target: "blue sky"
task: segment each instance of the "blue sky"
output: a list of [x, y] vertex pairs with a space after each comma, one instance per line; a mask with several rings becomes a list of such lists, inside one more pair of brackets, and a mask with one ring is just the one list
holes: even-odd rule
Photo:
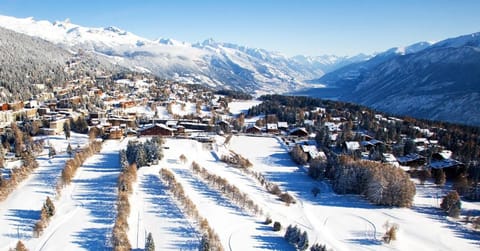
[[33, 17], [38, 20], [46, 19], [52, 21], [70, 19], [73, 24], [95, 27], [115, 26], [153, 40], [160, 37], [170, 38], [190, 42], [196, 42], [211, 38], [221, 41], [278, 51], [290, 56], [298, 54], [311, 55], [331, 54], [342, 55], [352, 55], [362, 52], [367, 53], [378, 52], [392, 47], [406, 45], [421, 41], [436, 41], [451, 37], [480, 31], [480, 0], [288, 0], [243, 0], [233, 1], [171, 0], [167, 1], [159, 0], [62, 0], [0, 0], [0, 14], [18, 17]]

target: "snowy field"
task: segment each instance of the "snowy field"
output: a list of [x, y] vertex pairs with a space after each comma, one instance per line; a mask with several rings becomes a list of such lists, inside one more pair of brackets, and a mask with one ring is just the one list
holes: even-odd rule
[[242, 113], [246, 114], [249, 108], [258, 105], [262, 103], [262, 101], [258, 100], [235, 100], [227, 104], [229, 105], [228, 106], [229, 110], [233, 115], [237, 115], [241, 113]]
[[[164, 157], [159, 164], [140, 168], [133, 192], [130, 198], [131, 209], [128, 234], [133, 250], [143, 250], [146, 233], [152, 233], [157, 250], [197, 250], [200, 240], [198, 223], [186, 216], [160, 179], [158, 172], [162, 167], [172, 171], [188, 197], [194, 202], [201, 216], [205, 217], [218, 235], [225, 250], [294, 250], [283, 238], [286, 226], [293, 224], [308, 232], [310, 245], [316, 243], [325, 244], [334, 250], [480, 250], [479, 235], [467, 229], [461, 224], [448, 219], [438, 208], [440, 193], [433, 185], [418, 186], [413, 208], [389, 208], [373, 206], [359, 196], [351, 195], [336, 195], [326, 183], [315, 181], [308, 177], [305, 170], [292, 162], [280, 139], [269, 137], [234, 136], [228, 145], [223, 144], [223, 137], [217, 137], [217, 143], [210, 145], [187, 139], [166, 139]], [[105, 141], [101, 152], [91, 157], [80, 167], [71, 184], [65, 188], [59, 198], [55, 198], [55, 183], [67, 158], [64, 152], [51, 159], [45, 156], [37, 157], [41, 166], [4, 201], [0, 203], [0, 251], [14, 246], [19, 237], [30, 250], [104, 250], [108, 244], [116, 213], [115, 204], [117, 196], [116, 186], [119, 172], [119, 150], [125, 148], [129, 139], [121, 141]], [[193, 160], [209, 172], [225, 178], [260, 206], [264, 215], [253, 215], [228, 199], [219, 191], [210, 186], [189, 169]], [[293, 195], [297, 203], [288, 206], [266, 190], [257, 180], [238, 169], [219, 161], [220, 156], [231, 149], [249, 159], [253, 164], [253, 170], [262, 173], [265, 177]], [[41, 238], [32, 238], [32, 230], [46, 196], [53, 197], [57, 211]], [[380, 240], [385, 231], [383, 226], [386, 221], [399, 225], [398, 240], [387, 245]], [[262, 224], [267, 215], [282, 224], [282, 231], [274, 232], [271, 225]], [[49, 140], [62, 153], [68, 142], [61, 137], [54, 137]], [[87, 137], [74, 134], [71, 140], [73, 146], [86, 144]], [[463, 202], [463, 208], [480, 212], [480, 204]], [[314, 197], [310, 191], [314, 186], [321, 189], [320, 196]], [[181, 153], [187, 157], [186, 164], [178, 160]]]
[[40, 210], [47, 197], [55, 198], [55, 188], [57, 181], [66, 161], [69, 157], [66, 151], [69, 142], [73, 148], [84, 146], [88, 140], [88, 135], [77, 134], [72, 132], [69, 141], [62, 135], [48, 137], [48, 140], [45, 141], [45, 145], [52, 144], [55, 148], [58, 155], [53, 158], [48, 158], [48, 149], [45, 148], [37, 159], [39, 166], [26, 180], [19, 184], [15, 191], [4, 201], [0, 203], [0, 250], [7, 250], [11, 247], [14, 247], [19, 238], [28, 242], [37, 240], [32, 239], [32, 230], [35, 223], [40, 218]]

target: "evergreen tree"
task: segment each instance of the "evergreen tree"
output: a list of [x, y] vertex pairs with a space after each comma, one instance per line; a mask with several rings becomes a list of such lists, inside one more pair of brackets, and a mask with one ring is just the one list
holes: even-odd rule
[[297, 243], [297, 248], [300, 250], [305, 250], [307, 249], [309, 244], [307, 232], [305, 230], [299, 237], [299, 239]]
[[310, 249], [310, 251], [327, 251], [326, 245], [317, 244], [317, 243], [313, 245], [312, 246]]
[[151, 232], [149, 232], [149, 233], [146, 240], [145, 245], [145, 251], [155, 251], [155, 246], [153, 238]]
[[199, 251], [210, 251], [210, 241], [208, 235], [205, 233], [202, 237], [201, 242], [199, 247]]
[[55, 207], [52, 201], [51, 201], [50, 197], [47, 196], [46, 202], [45, 202], [43, 206], [45, 209], [48, 217], [52, 217], [55, 213]]

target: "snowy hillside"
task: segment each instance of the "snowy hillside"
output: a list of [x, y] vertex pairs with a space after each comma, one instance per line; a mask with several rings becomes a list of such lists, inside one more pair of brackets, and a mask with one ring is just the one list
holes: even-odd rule
[[[420, 43], [404, 48], [394, 48], [376, 56], [368, 61], [352, 64], [329, 73], [315, 81], [323, 84], [332, 90], [330, 95], [342, 100], [366, 105], [382, 111], [422, 118], [474, 125], [480, 125], [480, 98], [480, 81], [480, 33], [475, 33], [441, 41], [432, 45], [425, 43]], [[317, 89], [317, 93], [321, 93], [322, 89]]]
[[0, 16], [0, 26], [9, 29], [32, 36], [38, 37], [69, 48], [89, 50], [109, 56], [112, 61], [121, 65], [137, 70], [146, 70], [162, 77], [193, 83], [205, 84], [214, 87], [224, 86], [250, 92], [258, 91], [267, 92], [284, 92], [305, 86], [304, 80], [322, 76], [325, 72], [333, 69], [338, 65], [365, 60], [366, 56], [349, 57], [321, 57], [311, 58], [301, 57], [289, 58], [278, 53], [227, 43], [219, 43], [210, 39], [200, 43], [193, 44], [162, 38], [155, 40], [146, 39], [115, 27], [99, 28], [92, 28], [84, 27], [65, 21], [61, 22], [37, 21], [32, 18], [17, 18], [5, 16]]

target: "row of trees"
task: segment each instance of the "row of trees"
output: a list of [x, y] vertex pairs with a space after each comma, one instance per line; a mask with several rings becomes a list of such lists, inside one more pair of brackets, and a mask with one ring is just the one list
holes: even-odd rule
[[[252, 163], [246, 158], [245, 158], [239, 154], [236, 153], [232, 151], [231, 150], [229, 155], [222, 155], [221, 157], [221, 161], [222, 161], [233, 166], [240, 168], [248, 168], [252, 166]], [[228, 144], [227, 140], [229, 141], [231, 137], [230, 135], [227, 139], [225, 144]]]
[[61, 193], [61, 189], [66, 186], [70, 184], [75, 174], [78, 169], [85, 161], [89, 157], [99, 152], [102, 146], [102, 142], [98, 141], [91, 141], [87, 146], [83, 148], [75, 154], [73, 158], [67, 160], [61, 174], [60, 178], [57, 183], [56, 189], [59, 196]]
[[210, 173], [204, 168], [199, 166], [199, 164], [195, 162], [192, 162], [191, 168], [194, 174], [199, 175], [203, 179], [208, 182], [209, 185], [222, 192], [225, 196], [238, 205], [242, 208], [248, 210], [256, 215], [263, 214], [262, 210], [253, 200], [248, 197], [248, 195], [242, 192], [235, 186], [229, 183], [226, 179], [214, 174]]
[[283, 192], [278, 185], [271, 182], [263, 175], [260, 173], [247, 168], [252, 166], [251, 162], [246, 158], [232, 151], [230, 156], [223, 155], [221, 159], [224, 162], [238, 167], [245, 173], [256, 179], [269, 193], [273, 194], [278, 196], [280, 200], [284, 202], [288, 205], [295, 203], [295, 199], [287, 192]]
[[416, 191], [414, 183], [410, 179], [410, 178], [402, 169], [372, 161], [356, 160], [346, 156], [340, 156], [337, 166], [336, 164], [333, 170], [332, 185], [335, 192], [342, 194], [350, 193], [363, 195], [371, 202], [378, 205], [406, 207], [412, 206], [414, 196]]
[[47, 196], [46, 200], [42, 207], [40, 215], [40, 219], [35, 223], [33, 232], [33, 236], [37, 238], [42, 234], [44, 230], [48, 225], [51, 217], [55, 215], [55, 207], [53, 203], [50, 198], [50, 197]]
[[136, 163], [138, 168], [154, 163], [163, 158], [163, 154], [161, 146], [164, 144], [164, 140], [159, 137], [152, 137], [152, 139], [147, 139], [144, 143], [136, 141], [129, 141], [127, 146], [126, 153], [126, 158], [130, 164]]
[[24, 180], [32, 173], [34, 169], [38, 168], [38, 164], [34, 156], [31, 152], [23, 152], [22, 155], [23, 163], [21, 167], [14, 168], [10, 169], [10, 174], [8, 178], [4, 178], [1, 174], [0, 177], [0, 202], [6, 199], [10, 193], [14, 191], [18, 184]]
[[174, 174], [170, 171], [166, 169], [162, 168], [159, 173], [162, 180], [166, 185], [173, 196], [179, 203], [182, 208], [183, 212], [196, 221], [199, 225], [200, 230], [204, 233], [201, 241], [200, 250], [211, 251], [223, 251], [219, 237], [210, 226], [206, 218], [202, 217], [199, 213], [195, 205], [191, 199], [186, 195], [182, 186], [179, 182], [176, 181]]
[[114, 226], [112, 232], [112, 241], [113, 249], [117, 251], [131, 250], [131, 245], [128, 238], [128, 217], [130, 213], [130, 203], [128, 197], [133, 191], [132, 186], [133, 182], [137, 180], [137, 167], [135, 163], [129, 164], [126, 158], [126, 152], [122, 150], [120, 153], [120, 158], [121, 172], [119, 176], [117, 184], [118, 188], [117, 207], [117, 214]]

